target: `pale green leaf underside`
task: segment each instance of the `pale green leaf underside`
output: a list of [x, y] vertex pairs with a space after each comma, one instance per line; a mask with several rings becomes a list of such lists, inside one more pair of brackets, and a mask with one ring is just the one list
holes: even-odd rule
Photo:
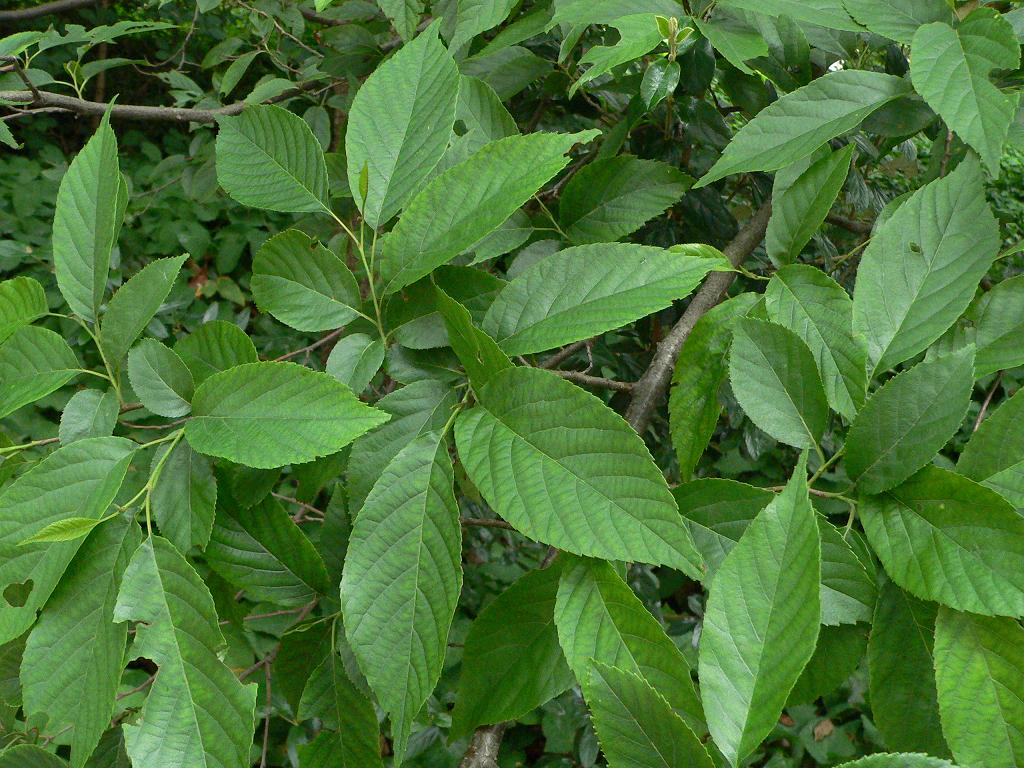
[[396, 291], [426, 275], [468, 248], [499, 226], [570, 161], [566, 154], [574, 145], [594, 138], [596, 131], [586, 131], [575, 134], [536, 133], [525, 136], [512, 136], [490, 143], [464, 161], [432, 179], [410, 202], [399, 222], [385, 240], [380, 263], [380, 271], [388, 293]]
[[479, 393], [480, 405], [460, 415], [455, 427], [459, 454], [466, 471], [492, 508], [527, 536], [577, 554], [613, 559], [667, 564], [700, 578], [700, 558], [678, 514], [664, 478], [638, 435], [618, 415], [597, 398], [547, 371], [517, 367], [495, 375]]
[[918, 597], [979, 614], [1014, 616], [1024, 615], [1024, 570], [1020, 566], [1024, 553], [1024, 518], [998, 494], [961, 476], [929, 465], [906, 482], [882, 495], [864, 498], [860, 505], [860, 516], [870, 543], [893, 581]]
[[[417, 192], [445, 151], [455, 116], [460, 77], [456, 64], [438, 38], [438, 25], [434, 24], [378, 67], [359, 88], [349, 112], [345, 143], [349, 187], [369, 226], [376, 229], [393, 217]], [[365, 169], [367, 195], [364, 203], [360, 190], [360, 178]]]
[[328, 183], [326, 164], [319, 144], [307, 123], [298, 116], [277, 106], [250, 106], [239, 115], [220, 119], [216, 147], [217, 180], [232, 198], [245, 205], [283, 212], [315, 212], [327, 209]]
[[79, 365], [76, 355], [61, 336], [50, 330], [33, 326], [23, 326], [15, 331], [0, 347], [0, 381], [4, 382], [0, 394], [0, 419], [25, 405], [33, 402], [58, 389], [76, 376]]
[[584, 696], [591, 711], [592, 721], [603, 751], [611, 768], [711, 768], [714, 764], [704, 745], [656, 689], [636, 674], [595, 661], [583, 686]]
[[743, 318], [738, 321], [734, 329], [729, 361], [729, 377], [733, 392], [744, 411], [759, 428], [778, 440], [800, 448], [810, 448], [816, 445], [826, 427], [828, 408], [825, 392], [812, 352], [798, 335], [784, 326], [750, 318]]
[[259, 307], [290, 327], [309, 332], [339, 328], [360, 315], [361, 299], [358, 284], [348, 267], [337, 255], [299, 230], [289, 229], [267, 240], [254, 256], [251, 286], [255, 301]]
[[910, 87], [901, 78], [877, 72], [840, 69], [813, 80], [810, 84], [783, 96], [763, 110], [736, 134], [718, 161], [695, 186], [702, 187], [726, 176], [740, 172], [777, 170], [814, 153], [822, 144], [855, 128], [869, 115], [887, 103], [907, 93]]
[[993, 9], [982, 9], [971, 14], [955, 29], [945, 22], [930, 23], [919, 28], [913, 36], [911, 51], [911, 77], [915, 88], [925, 100], [962, 139], [979, 153], [991, 174], [997, 177], [1005, 140], [1018, 103], [1017, 97], [1002, 92], [988, 79], [991, 69], [1014, 69], [1020, 64], [1020, 50], [1012, 26]]
[[112, 390], [101, 391], [94, 389], [82, 389], [73, 395], [62, 412], [58, 435], [63, 446], [84, 438], [109, 436], [113, 433], [120, 411], [116, 395]]
[[462, 585], [461, 538], [458, 508], [453, 489], [453, 470], [444, 436], [435, 431], [414, 439], [386, 466], [355, 519], [340, 587], [346, 634], [360, 666], [381, 704], [391, 717], [395, 741], [396, 766], [402, 760], [414, 719], [439, 679], [445, 655], [449, 630]]
[[1001, 405], [985, 419], [971, 437], [960, 456], [957, 465], [957, 472], [996, 491], [1017, 508], [1024, 508], [1024, 431], [1020, 428], [1024, 420], [1024, 395], [1019, 389], [1016, 394]]
[[756, 747], [776, 723], [789, 693], [814, 650], [820, 623], [819, 585], [821, 562], [819, 535], [807, 492], [805, 456], [798, 464], [788, 485], [751, 523], [718, 571], [708, 600], [700, 643], [699, 674], [703, 703], [712, 737], [730, 764], [735, 766]]
[[509, 355], [524, 354], [547, 350], [611, 330], [660, 310], [690, 293], [710, 271], [729, 267], [725, 259], [705, 258], [697, 253], [672, 251], [629, 243], [602, 243], [564, 249], [527, 269], [507, 284], [488, 311], [481, 325]]
[[53, 229], [53, 258], [58, 286], [72, 311], [88, 320], [96, 320], [104, 296], [111, 254], [123, 215], [119, 197], [120, 178], [115, 134], [105, 117], [94, 135], [73, 160], [61, 182], [57, 197]]
[[43, 287], [39, 282], [31, 278], [22, 276], [0, 282], [0, 343], [7, 339], [17, 328], [32, 322], [48, 312], [48, 305]]
[[144, 406], [154, 413], [171, 419], [187, 415], [191, 409], [190, 401], [194, 391], [194, 380], [187, 366], [175, 352], [157, 340], [146, 338], [135, 345], [128, 355], [127, 370], [132, 387]]
[[949, 355], [921, 363], [889, 380], [870, 397], [848, 431], [844, 463], [849, 477], [857, 481], [860, 492], [874, 494], [893, 488], [930, 461], [956, 432], [966, 413], [973, 386], [973, 346]]
[[700, 736], [706, 732], [702, 707], [691, 679], [689, 666], [679, 650], [657, 621], [608, 562], [572, 557], [565, 565], [560, 581], [554, 615], [559, 639], [566, 658], [577, 679], [586, 682], [595, 660], [638, 675], [659, 692]]
[[101, 437], [81, 440], [58, 449], [20, 476], [0, 494], [0, 592], [7, 585], [32, 581], [32, 588], [23, 606], [15, 607], [0, 600], [0, 642], [7, 642], [19, 635], [35, 621], [36, 612], [46, 601], [82, 543], [81, 538], [61, 543], [18, 545], [53, 522], [71, 517], [101, 518], [119, 489], [136, 444], [120, 437]]
[[47, 715], [47, 732], [55, 733], [71, 725], [72, 766], [82, 766], [109, 725], [121, 676], [127, 633], [127, 624], [113, 622], [114, 603], [128, 560], [141, 541], [141, 531], [136, 523], [122, 517], [101, 525], [85, 540], [49, 600], [26, 645], [21, 675], [26, 713]]
[[1024, 629], [1016, 619], [987, 617], [957, 612], [944, 607], [939, 609], [935, 638], [935, 672], [943, 730], [956, 760], [962, 765], [983, 768], [1018, 765], [1024, 760]]
[[852, 20], [844, 7], [844, 0], [723, 0], [722, 7], [733, 7], [773, 16], [788, 16], [798, 21], [837, 30], [858, 32], [862, 29]]
[[166, 539], [156, 537], [145, 540], [134, 553], [125, 572], [114, 609], [114, 621], [137, 621], [132, 654], [153, 660], [159, 668], [137, 722], [123, 726], [127, 750], [134, 768], [236, 768], [247, 764], [252, 741], [257, 685], [243, 686], [217, 655], [225, 648], [213, 599], [200, 576]]
[[[152, 512], [161, 533], [183, 553], [189, 553], [192, 547], [204, 548], [209, 541], [214, 519], [217, 495], [217, 486], [209, 460], [197, 453], [184, 441], [180, 441], [164, 461], [160, 475], [150, 494]], [[164, 457], [166, 448], [162, 445], [153, 456], [153, 469]]]
[[102, 318], [100, 334], [100, 342], [109, 361], [114, 365], [118, 365], [167, 297], [187, 256], [183, 255], [178, 257], [155, 260], [147, 265], [119, 288], [110, 301]]
[[946, 177], [930, 183], [913, 194], [876, 230], [860, 261], [854, 295], [854, 330], [867, 340], [870, 362], [875, 371], [883, 371], [916, 355], [941, 336], [966, 309], [975, 294], [977, 283], [987, 272], [999, 248], [999, 228], [985, 200], [982, 171], [977, 161], [967, 158]]
[[387, 414], [362, 404], [349, 389], [328, 374], [313, 371], [295, 364], [275, 362], [260, 362], [241, 365], [211, 376], [198, 387], [192, 402], [193, 416], [185, 427], [186, 438], [195, 450], [257, 468], [270, 468], [309, 461], [336, 452], [360, 435], [387, 420]]
[[916, 31], [920, 26], [935, 22], [949, 22], [951, 18], [950, 8], [945, 0], [842, 0], [846, 10], [855, 20], [875, 33], [905, 44], [910, 44]]

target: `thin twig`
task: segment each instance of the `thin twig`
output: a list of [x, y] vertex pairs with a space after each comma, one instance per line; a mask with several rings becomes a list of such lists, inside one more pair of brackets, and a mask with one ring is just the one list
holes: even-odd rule
[[460, 521], [463, 527], [478, 527], [497, 528], [509, 530], [516, 530], [513, 526], [504, 520], [496, 519], [465, 518]]
[[[214, 123], [219, 117], [239, 115], [248, 104], [243, 101], [212, 109], [115, 104], [111, 107], [106, 103], [96, 102], [46, 91], [39, 91], [36, 95], [29, 90], [0, 91], [0, 99], [36, 107], [60, 109], [82, 115], [101, 116], [110, 108], [111, 116], [115, 118], [144, 121], [156, 121]], [[313, 81], [300, 84], [268, 99], [263, 103], [275, 103], [294, 97], [318, 86]]]
[[0, 11], [0, 22], [11, 22], [31, 20], [42, 16], [74, 10], [95, 5], [99, 0], [55, 0], [55, 1], [27, 8], [4, 11]]
[[316, 349], [328, 343], [342, 334], [345, 328], [339, 328], [329, 333], [317, 341], [311, 344], [287, 353], [274, 359], [274, 361], [283, 361]]
[[581, 385], [588, 386], [622, 392], [631, 392], [634, 386], [633, 382], [626, 382], [588, 375], [586, 372], [554, 370], [553, 372], [565, 379]]
[[870, 234], [873, 228], [873, 224], [869, 222], [864, 222], [834, 213], [829, 213], [826, 217], [826, 222], [832, 224], [855, 234]]
[[121, 700], [141, 691], [153, 684], [158, 673], [153, 673], [143, 682], [129, 690], [122, 693], [117, 694], [116, 700]]
[[979, 428], [985, 416], [995, 394], [1001, 383], [1003, 373], [1001, 370], [997, 375], [992, 385], [983, 402], [982, 406], [973, 426], [972, 432], [976, 432]]
[[585, 348], [592, 339], [585, 339], [571, 344], [565, 347], [558, 352], [554, 353], [538, 365], [539, 368], [551, 369], [555, 368], [567, 359], [577, 352]]
[[460, 764], [460, 768], [498, 768], [497, 758], [500, 750], [501, 741], [507, 725], [506, 723], [499, 723], [494, 725], [490, 725], [479, 728], [474, 732], [471, 742]]

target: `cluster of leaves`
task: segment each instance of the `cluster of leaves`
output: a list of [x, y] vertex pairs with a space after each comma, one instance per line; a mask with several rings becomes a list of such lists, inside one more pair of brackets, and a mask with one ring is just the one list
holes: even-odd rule
[[[0, 101], [13, 119], [0, 121], [0, 186], [12, 212], [0, 251], [0, 501], [0, 767], [87, 768], [596, 765], [624, 768], [844, 765], [850, 768], [1000, 768], [1024, 764], [1024, 413], [1024, 277], [1018, 274], [1019, 87], [1024, 14], [996, 3], [931, 0], [437, 0], [317, 0], [313, 8], [271, 1], [202, 0], [161, 10], [189, 18], [181, 32], [116, 6], [80, 11], [92, 24], [21, 30], [1, 39]], [[174, 107], [89, 99], [112, 70], [166, 86]], [[66, 114], [93, 115], [95, 130], [69, 163], [52, 136], [72, 134]], [[188, 76], [184, 64], [195, 41], [207, 45]], [[158, 64], [147, 59], [144, 40], [159, 41]], [[220, 103], [245, 84], [244, 102]]]

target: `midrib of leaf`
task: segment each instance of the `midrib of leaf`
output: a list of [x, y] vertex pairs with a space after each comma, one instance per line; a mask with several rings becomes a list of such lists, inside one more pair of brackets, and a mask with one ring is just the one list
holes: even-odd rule
[[[993, 698], [998, 707], [1002, 710], [999, 693], [1001, 685], [996, 681], [988, 656], [988, 649], [979, 639], [973, 621], [969, 623], [969, 632], [976, 646], [981, 649], [981, 656], [985, 666], [987, 680], [992, 691]], [[1007, 750], [1010, 754], [1014, 754], [1013, 743], [1008, 724], [1005, 717], [999, 717], [998, 720], [1002, 728]], [[1013, 691], [1006, 689], [1006, 691], [1023, 703], [1019, 696]]]
[[[645, 726], [644, 722], [635, 716], [632, 710], [611, 686], [605, 682], [605, 686], [614, 698], [625, 711], [629, 713], [636, 725], [647, 741], [646, 743], [635, 741], [631, 742], [639, 747], [644, 748], [652, 745], [665, 768], [674, 768], [675, 762], [668, 759], [662, 749], [660, 744], [651, 736]], [[659, 692], [651, 687], [651, 691], [664, 702], [669, 710], [673, 709]], [[643, 681], [643, 676], [639, 678]]]

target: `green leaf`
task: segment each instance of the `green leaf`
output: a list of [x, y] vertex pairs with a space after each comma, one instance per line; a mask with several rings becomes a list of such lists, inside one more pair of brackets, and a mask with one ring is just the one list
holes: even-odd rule
[[935, 22], [949, 23], [951, 19], [950, 5], [944, 0], [842, 0], [847, 12], [858, 22], [874, 33], [908, 45], [912, 42], [915, 33], [919, 27]]
[[812, 164], [802, 173], [780, 194], [773, 194], [772, 214], [766, 234], [767, 253], [775, 264], [792, 264], [824, 221], [846, 180], [855, 145], [851, 143], [836, 152], [830, 152]]
[[482, 328], [494, 337], [505, 352], [511, 355], [538, 352], [603, 333], [658, 311], [692, 292], [710, 271], [728, 269], [728, 263], [707, 246], [690, 246], [678, 251], [624, 243], [602, 243], [564, 249], [527, 268], [504, 288], [488, 311]]
[[867, 339], [870, 360], [876, 373], [890, 368], [924, 350], [951, 326], [972, 301], [978, 283], [991, 266], [999, 247], [999, 228], [986, 202], [982, 172], [977, 161], [967, 158], [947, 177], [934, 181], [916, 192], [878, 227], [860, 262], [854, 296], [854, 329]]
[[822, 434], [828, 418], [828, 406], [824, 390], [812, 352], [798, 335], [782, 325], [749, 318], [740, 318], [734, 327], [729, 363], [729, 377], [734, 395], [748, 417], [761, 429], [776, 439], [799, 448], [814, 448]]
[[950, 755], [942, 736], [935, 681], [933, 651], [936, 608], [934, 604], [918, 600], [887, 580], [880, 591], [872, 626], [868, 648], [869, 689], [874, 723], [882, 734], [888, 747], [895, 750], [920, 751], [943, 756]]
[[1024, 629], [1016, 619], [984, 617], [942, 608], [938, 612], [935, 633], [935, 673], [943, 730], [957, 761], [963, 765], [990, 768], [1019, 764], [1024, 758]]
[[84, 389], [75, 393], [68, 402], [62, 412], [58, 434], [62, 445], [66, 445], [81, 439], [93, 437], [104, 437], [112, 434], [120, 412], [116, 394], [111, 390], [101, 391], [93, 389]]
[[81, 546], [47, 604], [26, 645], [21, 675], [26, 713], [48, 716], [47, 729], [55, 734], [70, 725], [72, 766], [82, 766], [93, 751], [110, 722], [121, 675], [127, 635], [127, 625], [113, 621], [114, 604], [128, 560], [142, 540], [141, 530], [134, 521], [123, 516], [97, 527]]
[[116, 137], [109, 124], [109, 111], [93, 135], [71, 163], [61, 182], [57, 197], [53, 228], [53, 258], [58, 286], [72, 311], [89, 321], [96, 321], [104, 296], [111, 255], [123, 217], [124, 210], [118, 198], [120, 180]]
[[229, 583], [245, 591], [251, 599], [287, 606], [300, 606], [310, 602], [318, 594], [326, 594], [328, 590], [328, 576], [320, 555], [277, 500], [269, 496], [253, 507], [242, 508], [225, 497], [218, 507], [210, 540], [205, 549], [206, 558], [211, 568]]
[[668, 18], [685, 16], [685, 10], [673, 0], [635, 0], [629, 3], [624, 3], [619, 0], [564, 0], [556, 4], [554, 14], [549, 24], [549, 28], [559, 24], [609, 24], [624, 16], [631, 14], [659, 14]]
[[979, 377], [1024, 364], [1024, 349], [1019, 341], [1024, 331], [1024, 275], [1002, 281], [976, 298], [965, 313], [965, 317], [973, 324], [973, 340], [977, 348], [974, 373]]
[[875, 608], [877, 592], [874, 578], [840, 531], [824, 517], [817, 517], [821, 538], [821, 623], [830, 627], [842, 624], [854, 624], [861, 621], [870, 622]]
[[391, 417], [388, 422], [356, 441], [352, 447], [346, 472], [348, 498], [353, 516], [357, 514], [370, 490], [379, 478], [382, 467], [386, 466], [414, 439], [429, 432], [442, 430], [457, 403], [454, 391], [441, 382], [426, 379], [414, 382], [383, 397], [376, 403], [376, 407]]
[[1012, 26], [993, 8], [980, 8], [971, 13], [955, 29], [946, 22], [931, 23], [920, 27], [914, 34], [911, 49], [911, 78], [915, 89], [961, 139], [978, 152], [992, 176], [998, 176], [1005, 141], [1018, 104], [1018, 96], [1004, 94], [988, 79], [992, 69], [1016, 69], [1020, 63], [1020, 48]]
[[[656, 59], [647, 69], [642, 80], [640, 89], [641, 97], [649, 110], [653, 109], [675, 91], [680, 79], [680, 68], [678, 62], [665, 59]], [[692, 185], [692, 179], [686, 186]]]
[[396, 766], [403, 758], [414, 718], [440, 678], [450, 627], [462, 585], [461, 536], [458, 507], [453, 490], [453, 469], [443, 434], [433, 432], [414, 439], [387, 465], [356, 517], [348, 550], [341, 586], [341, 598], [347, 636], [361, 668], [392, 722]]
[[431, 175], [439, 173], [465, 160], [490, 142], [520, 133], [518, 126], [492, 87], [482, 80], [462, 74], [460, 78], [458, 101], [455, 115], [456, 125], [465, 132], [460, 135], [452, 130], [447, 149]]
[[728, 62], [745, 74], [752, 75], [754, 71], [745, 63], [749, 60], [761, 58], [769, 54], [768, 46], [763, 35], [742, 16], [743, 12], [735, 13], [720, 7], [715, 9], [711, 16], [705, 20], [695, 16], [692, 21], [699, 31]]
[[869, 541], [892, 580], [918, 598], [936, 601], [957, 609], [987, 615], [1024, 616], [1024, 571], [1019, 566], [1024, 553], [1024, 518], [998, 494], [961, 476], [929, 465], [901, 485], [881, 495], [861, 499], [860, 517]]
[[739, 540], [751, 521], [773, 500], [774, 494], [770, 491], [730, 480], [715, 478], [701, 478], [678, 486], [672, 490], [680, 511], [707, 566], [706, 587], [710, 588], [712, 581], [725, 558]]
[[232, 198], [244, 205], [282, 212], [307, 212], [328, 211], [328, 181], [326, 163], [319, 144], [308, 125], [302, 118], [282, 108], [271, 105], [262, 106], [248, 105], [240, 115], [218, 118], [219, 130], [216, 141], [216, 166], [218, 182]]
[[815, 651], [790, 693], [786, 705], [787, 709], [803, 704], [814, 704], [816, 699], [832, 693], [845, 684], [857, 672], [867, 647], [870, 625], [861, 623], [821, 627]]
[[20, 546], [37, 543], [63, 542], [85, 537], [94, 528], [100, 523], [100, 519], [77, 517], [71, 517], [48, 524], [30, 537], [20, 542]]
[[380, 736], [376, 713], [372, 704], [348, 676], [338, 653], [332, 651], [311, 673], [301, 696], [298, 713], [300, 719], [319, 718], [329, 733], [322, 731], [318, 739], [299, 751], [302, 767], [307, 768], [383, 768], [380, 752]]
[[1018, 509], [1024, 507], [1024, 436], [1020, 428], [1024, 414], [1024, 394], [1019, 389], [1016, 394], [997, 408], [990, 416], [986, 418], [972, 435], [960, 456], [957, 465], [957, 472], [998, 492]]
[[680, 200], [693, 183], [693, 179], [669, 164], [653, 160], [642, 160], [627, 155], [593, 161], [569, 180], [562, 194], [559, 206], [560, 225], [571, 241], [581, 244], [615, 241], [630, 234]]
[[679, 353], [673, 375], [668, 407], [671, 438], [678, 459], [681, 479], [685, 481], [690, 478], [713, 435], [722, 407], [717, 395], [727, 376], [727, 352], [732, 340], [732, 330], [738, 318], [746, 314], [759, 298], [754, 293], [745, 293], [726, 301], [710, 310], [697, 321]]
[[865, 118], [887, 103], [907, 93], [910, 87], [901, 78], [877, 72], [853, 70], [839, 70], [815, 79], [809, 84], [783, 96], [760, 112], [736, 134], [718, 161], [694, 186], [699, 188], [732, 174], [759, 170], [768, 171], [777, 170], [812, 154], [826, 142], [856, 128]]
[[490, 143], [466, 160], [435, 177], [411, 200], [399, 222], [384, 242], [380, 269], [387, 293], [392, 293], [414, 282], [468, 248], [499, 226], [570, 161], [566, 154], [575, 144], [587, 142], [598, 134], [596, 130], [570, 134], [537, 133], [525, 136], [512, 136]]
[[32, 278], [22, 276], [0, 282], [0, 343], [7, 339], [15, 330], [36, 320], [49, 312], [48, 304], [42, 285]]
[[189, 335], [183, 338], [176, 344], [174, 349], [192, 373], [197, 387], [213, 374], [244, 364], [258, 362], [258, 357], [253, 341], [235, 324], [223, 321], [214, 320], [201, 325]]
[[808, 496], [805, 453], [785, 489], [754, 519], [720, 567], [707, 602], [700, 645], [699, 676], [704, 708], [712, 738], [733, 767], [754, 750], [775, 725], [790, 692], [814, 650], [820, 624], [819, 584], [821, 559], [818, 530]]
[[333, 348], [325, 364], [326, 372], [333, 376], [357, 394], [363, 392], [383, 364], [386, 351], [383, 342], [366, 334], [356, 333], [342, 338]]
[[263, 52], [259, 49], [247, 52], [237, 57], [227, 68], [222, 75], [219, 90], [220, 96], [226, 96], [231, 93], [245, 75], [255, 58]]
[[795, 20], [831, 29], [858, 32], [863, 30], [851, 19], [844, 6], [844, 0], [723, 0], [722, 7], [743, 9], [771, 16], [788, 16]]
[[251, 287], [257, 306], [280, 321], [300, 331], [314, 332], [337, 328], [348, 323], [360, 314], [361, 300], [359, 287], [353, 275], [341, 258], [314, 239], [295, 229], [289, 229], [267, 240], [259, 249], [254, 257]]
[[578, 679], [586, 684], [595, 661], [638, 675], [659, 692], [693, 729], [702, 735], [706, 730], [703, 711], [691, 678], [689, 666], [682, 654], [658, 622], [608, 562], [572, 557], [564, 567], [559, 586], [554, 612], [559, 641], [569, 665]]
[[479, 725], [521, 719], [531, 711], [567, 690], [575, 681], [559, 645], [554, 618], [555, 602], [561, 571], [560, 562], [548, 568], [527, 572], [485, 607], [474, 621], [466, 638], [456, 704], [452, 716], [451, 738], [460, 738]]
[[966, 413], [973, 387], [973, 346], [943, 357], [920, 363], [889, 380], [871, 396], [854, 421], [847, 436], [844, 464], [849, 477], [854, 480], [862, 493], [875, 494], [895, 487], [931, 460], [960, 427]]
[[[357, 91], [349, 113], [345, 142], [349, 185], [368, 225], [375, 229], [390, 220], [419, 190], [445, 151], [454, 121], [460, 78], [457, 66], [438, 38], [439, 26], [436, 22], [378, 67]], [[359, 193], [359, 175], [364, 167], [368, 169], [366, 201]]]
[[613, 45], [594, 45], [579, 60], [580, 65], [589, 65], [589, 67], [570, 88], [568, 94], [571, 98], [580, 87], [620, 65], [630, 62], [643, 56], [661, 44], [662, 38], [654, 13], [629, 13], [609, 22], [619, 33], [618, 39]]
[[156, 414], [170, 418], [180, 417], [189, 413], [191, 409], [190, 401], [193, 397], [194, 383], [191, 373], [186, 365], [175, 352], [156, 340], [146, 338], [134, 346], [128, 357], [127, 369], [132, 388], [146, 408]]
[[0, 754], [0, 768], [66, 768], [66, 763], [56, 755], [37, 746], [29, 744], [19, 744], [6, 749]]
[[350, 390], [328, 374], [313, 371], [295, 364], [279, 362], [259, 362], [238, 366], [209, 377], [197, 388], [192, 401], [193, 416], [185, 426], [185, 435], [192, 447], [201, 453], [221, 457], [255, 468], [270, 468], [307, 461], [336, 452], [363, 433], [387, 421], [387, 414], [360, 403]]
[[492, 508], [527, 536], [579, 555], [670, 565], [698, 579], [701, 575], [701, 560], [678, 514], [664, 478], [638, 435], [620, 417], [597, 398], [546, 370], [517, 367], [497, 374], [478, 393], [480, 405], [460, 415], [455, 427], [459, 454], [468, 475]]
[[162, 470], [150, 493], [150, 501], [153, 514], [161, 533], [183, 553], [187, 553], [194, 547], [205, 548], [210, 538], [214, 520], [217, 495], [217, 485], [208, 460], [194, 451], [183, 441], [179, 441], [172, 449], [170, 455], [164, 458], [168, 447], [159, 445], [153, 457], [153, 469], [163, 460]]
[[109, 362], [116, 365], [121, 362], [135, 341], [146, 327], [167, 297], [187, 256], [183, 255], [178, 257], [154, 260], [121, 286], [111, 299], [102, 318], [100, 333], [100, 342]]
[[828, 403], [839, 413], [849, 420], [853, 419], [865, 400], [867, 384], [867, 355], [864, 341], [854, 335], [852, 326], [853, 304], [845, 290], [821, 270], [807, 265], [788, 265], [774, 274], [766, 289], [765, 303], [768, 316], [771, 321], [795, 332], [811, 350], [820, 373]]
[[402, 40], [409, 41], [414, 37], [419, 18], [424, 9], [424, 0], [377, 0], [377, 3], [392, 22]]
[[131, 654], [150, 659], [160, 668], [137, 721], [123, 726], [127, 751], [135, 768], [209, 768], [247, 765], [252, 739], [257, 686], [243, 686], [218, 656], [225, 646], [212, 597], [202, 579], [169, 542], [159, 536], [145, 540], [134, 553], [124, 575], [114, 610], [114, 621], [138, 621]]
[[495, 27], [504, 21], [516, 5], [516, 0], [461, 0], [457, 5], [454, 22], [454, 31], [449, 41], [449, 45], [452, 50], [457, 50], [479, 34]]
[[838, 768], [956, 768], [953, 764], [946, 760], [922, 754], [898, 754], [878, 753], [850, 762], [844, 763]]
[[0, 419], [58, 389], [76, 376], [79, 363], [75, 354], [61, 336], [47, 329], [31, 326], [23, 326], [15, 331], [0, 347], [0, 381], [4, 382], [0, 394]]
[[132, 442], [120, 437], [102, 437], [81, 440], [58, 449], [20, 476], [0, 493], [0, 592], [9, 585], [22, 584], [29, 589], [26, 600], [19, 607], [0, 600], [0, 644], [17, 637], [34, 622], [37, 610], [44, 605], [82, 543], [81, 539], [58, 543], [18, 545], [52, 523], [72, 517], [100, 518], [120, 488], [136, 445]]
[[673, 768], [683, 765], [694, 768], [711, 768], [714, 764], [705, 747], [690, 728], [673, 710], [660, 693], [642, 678], [629, 671], [616, 668], [595, 660], [583, 685], [584, 696], [590, 709], [595, 730], [610, 768]]
[[474, 389], [479, 390], [497, 373], [513, 367], [512, 362], [492, 338], [475, 326], [468, 310], [449, 296], [441, 288], [436, 288], [438, 308], [443, 318], [451, 346], [465, 369]]

